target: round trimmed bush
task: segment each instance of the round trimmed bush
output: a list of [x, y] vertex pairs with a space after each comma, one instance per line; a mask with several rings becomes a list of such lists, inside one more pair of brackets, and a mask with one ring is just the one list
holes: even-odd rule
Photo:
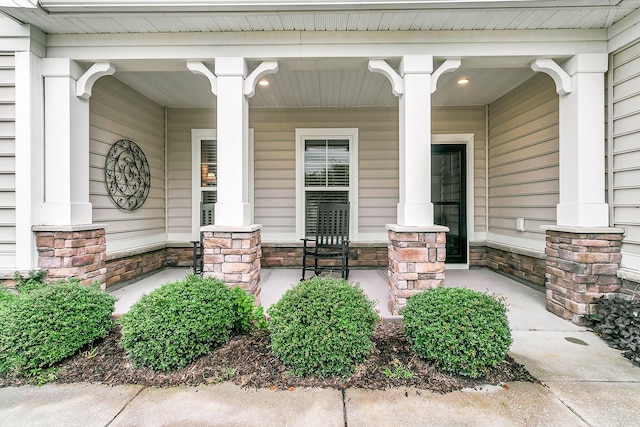
[[183, 367], [199, 356], [207, 353], [215, 346], [227, 341], [237, 320], [236, 298], [223, 282], [216, 279], [203, 279], [192, 275], [181, 281], [166, 284], [144, 296], [121, 318], [122, 334], [121, 342], [123, 347], [137, 365], [143, 365], [155, 370], [164, 371]]
[[374, 302], [369, 300], [359, 286], [353, 285], [342, 279], [324, 278], [315, 277], [298, 284], [284, 294], [282, 298], [268, 310], [270, 317], [269, 327], [272, 351], [284, 363], [290, 366], [294, 374], [301, 376], [308, 374], [323, 376], [337, 375], [348, 376], [355, 368], [356, 364], [364, 360], [369, 353], [372, 346], [371, 338], [377, 318], [374, 308]]
[[484, 375], [504, 360], [512, 341], [504, 304], [492, 296], [472, 290], [459, 288], [435, 288], [410, 297], [402, 313], [404, 318], [404, 333], [418, 356], [424, 359], [434, 361], [445, 371], [474, 378]]
[[9, 372], [15, 374], [34, 374], [76, 353], [80, 348], [109, 333], [113, 325], [112, 316], [115, 299], [97, 286], [84, 286], [75, 281], [50, 284], [13, 296], [0, 306], [0, 372]]

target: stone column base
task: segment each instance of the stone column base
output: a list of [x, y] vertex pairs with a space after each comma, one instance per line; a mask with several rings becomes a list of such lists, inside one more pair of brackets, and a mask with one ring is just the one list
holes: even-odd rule
[[261, 289], [260, 282], [261, 234], [261, 224], [243, 226], [202, 226], [204, 251], [203, 262], [203, 277], [217, 278], [230, 287], [238, 286], [254, 296], [254, 302], [256, 306], [260, 305], [260, 297]]
[[388, 232], [389, 282], [389, 310], [394, 315], [398, 315], [406, 305], [407, 298], [427, 289], [442, 286], [445, 278], [446, 234], [450, 229], [442, 226], [422, 227], [408, 227], [395, 225], [386, 225]]
[[578, 325], [586, 324], [584, 316], [593, 313], [594, 307], [593, 300], [602, 296], [614, 293], [620, 288], [620, 279], [616, 276], [621, 260], [621, 246], [624, 230], [619, 228], [593, 228], [551, 226], [545, 227], [546, 235], [546, 304], [547, 310]]
[[35, 226], [31, 229], [35, 232], [38, 255], [38, 267], [42, 268], [47, 270], [47, 281], [54, 281], [73, 277], [79, 279], [83, 285], [88, 285], [97, 281], [101, 283], [104, 289], [106, 280], [106, 249], [105, 226], [101, 224], [94, 224], [90, 225], [56, 226]]

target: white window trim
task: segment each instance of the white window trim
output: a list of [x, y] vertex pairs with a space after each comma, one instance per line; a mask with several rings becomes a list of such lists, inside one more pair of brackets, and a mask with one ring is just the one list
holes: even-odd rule
[[296, 234], [297, 238], [304, 238], [305, 230], [305, 213], [304, 202], [305, 198], [304, 181], [304, 143], [305, 139], [349, 139], [349, 190], [350, 212], [350, 241], [358, 241], [358, 128], [296, 128], [295, 132], [296, 140]]
[[466, 194], [467, 238], [467, 263], [463, 264], [446, 264], [446, 269], [469, 269], [470, 243], [481, 237], [483, 241], [485, 236], [478, 236], [475, 234], [475, 208], [474, 184], [475, 180], [474, 175], [474, 134], [432, 134], [431, 139], [431, 144], [462, 144], [466, 145]]
[[[195, 240], [199, 240], [200, 226], [200, 217], [199, 213], [201, 196], [203, 189], [200, 185], [200, 173], [201, 151], [200, 144], [202, 140], [213, 139], [217, 140], [217, 129], [191, 129], [191, 172], [192, 170], [191, 179], [192, 196], [191, 207], [191, 239]], [[251, 206], [250, 219], [252, 224], [254, 221], [254, 129], [249, 128], [248, 153], [248, 165], [249, 169], [248, 173], [249, 187], [249, 202]], [[219, 158], [215, 160], [219, 163]]]

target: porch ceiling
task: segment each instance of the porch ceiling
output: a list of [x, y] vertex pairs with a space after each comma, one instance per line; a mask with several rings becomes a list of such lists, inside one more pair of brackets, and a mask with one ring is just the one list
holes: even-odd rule
[[[326, 59], [320, 61], [310, 60], [279, 60], [279, 72], [265, 77], [271, 84], [267, 87], [257, 86], [255, 96], [250, 99], [250, 107], [339, 107], [396, 106], [399, 100], [393, 95], [389, 81], [382, 75], [368, 71], [367, 61], [343, 59], [336, 60]], [[485, 105], [493, 101], [533, 76], [533, 72], [527, 65], [531, 59], [521, 58], [522, 65], [499, 68], [490, 63], [491, 59], [484, 61], [464, 60], [460, 70], [442, 75], [439, 80], [437, 90], [432, 97], [432, 105], [439, 106]], [[210, 108], [216, 105], [215, 96], [211, 93], [209, 83], [203, 76], [192, 74], [183, 63], [184, 71], [157, 65], [161, 71], [131, 71], [127, 65], [116, 62], [116, 71], [115, 77], [162, 105], [169, 107], [198, 108]], [[471, 82], [463, 87], [457, 84], [457, 79], [467, 77]]]
[[[189, 7], [180, 7], [180, 2], [161, 1], [151, 8], [151, 0], [130, 1], [126, 0], [96, 1], [43, 0], [38, 8], [3, 7], [7, 2], [0, 2], [0, 11], [18, 21], [31, 24], [50, 35], [105, 34], [174, 33], [201, 33], [224, 45], [226, 38], [218, 38], [221, 33], [237, 33], [250, 32], [254, 35], [270, 32], [320, 32], [344, 37], [345, 32], [376, 32], [382, 34], [399, 31], [416, 34], [440, 31], [445, 34], [463, 30], [607, 29], [640, 7], [640, 0], [471, 1], [459, 0], [418, 1], [384, 0], [338, 0], [306, 2], [297, 0], [230, 1], [216, 0], [194, 0]], [[255, 95], [250, 101], [251, 107], [354, 106], [397, 106], [397, 98], [392, 95], [389, 82], [381, 75], [369, 72], [365, 60], [343, 59], [312, 61], [279, 60], [280, 71], [268, 77], [272, 84], [267, 88], [258, 87]], [[456, 72], [442, 75], [432, 99], [433, 105], [486, 105], [534, 75], [528, 65], [532, 58], [523, 58], [520, 64], [503, 66], [492, 64], [490, 59], [467, 58]], [[207, 80], [186, 70], [184, 62], [164, 68], [155, 60], [143, 68], [116, 62], [116, 77], [165, 107], [215, 107], [215, 97], [211, 94]], [[462, 75], [472, 81], [464, 88], [455, 83]]]

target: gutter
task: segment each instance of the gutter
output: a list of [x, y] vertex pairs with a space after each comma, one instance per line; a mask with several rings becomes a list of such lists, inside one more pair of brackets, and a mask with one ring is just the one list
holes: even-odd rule
[[[283, 12], [339, 11], [350, 10], [362, 12], [368, 11], [405, 10], [472, 9], [525, 9], [536, 8], [541, 9], [571, 7], [598, 7], [610, 8], [617, 6], [618, 0], [447, 0], [181, 0], [39, 0], [39, 6], [52, 14], [84, 14], [114, 12], [246, 12], [254, 11]], [[5, 3], [36, 3], [38, 0], [0, 0], [0, 8]]]

